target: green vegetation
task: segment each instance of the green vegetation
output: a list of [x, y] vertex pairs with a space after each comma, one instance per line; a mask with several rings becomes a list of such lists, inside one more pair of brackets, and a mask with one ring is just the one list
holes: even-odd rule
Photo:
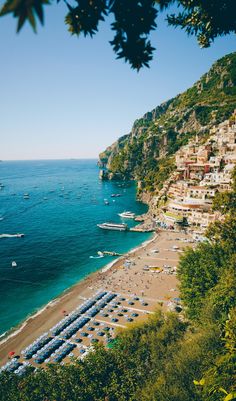
[[136, 179], [142, 181], [142, 189], [152, 193], [159, 190], [174, 168], [174, 161], [173, 156], [180, 147], [187, 144], [190, 138], [193, 138], [198, 132], [200, 141], [206, 140], [211, 127], [229, 118], [235, 108], [236, 102], [235, 84], [236, 76], [236, 52], [219, 59], [206, 74], [190, 89], [159, 106], [151, 112], [146, 113], [143, 117], [135, 121], [131, 133], [121, 138], [100, 155], [100, 159], [106, 162], [109, 170], [113, 173], [113, 177], [121, 176], [125, 179]]
[[213, 210], [217, 210], [225, 213], [229, 213], [231, 210], [231, 215], [233, 210], [236, 210], [236, 168], [233, 172], [233, 189], [234, 190], [221, 193], [223, 192], [218, 192], [215, 197], [214, 199], [213, 206]]
[[[97, 33], [100, 22], [105, 20], [108, 15], [112, 15], [112, 19], [111, 28], [115, 32], [114, 39], [110, 42], [118, 58], [122, 58], [130, 63], [131, 67], [138, 70], [144, 66], [148, 67], [154, 51], [150, 41], [150, 32], [157, 28], [156, 20], [158, 13], [162, 12], [174, 4], [174, 12], [167, 17], [168, 24], [176, 27], [180, 27], [185, 30], [187, 34], [195, 35], [201, 47], [209, 47], [216, 37], [228, 34], [231, 32], [236, 32], [236, 24], [234, 16], [235, 8], [234, 0], [183, 0], [134, 0], [130, 1], [118, 0], [70, 0], [69, 2], [65, 1], [67, 13], [65, 19], [69, 32], [78, 36], [82, 34], [85, 36], [90, 35], [91, 37]], [[43, 25], [44, 21], [44, 6], [54, 3], [49, 0], [5, 0], [1, 10], [0, 17], [10, 13], [18, 20], [17, 29], [18, 33], [27, 20], [36, 32], [37, 18]], [[181, 12], [176, 12], [178, 6]]]
[[[212, 308], [216, 308], [222, 301], [221, 307], [217, 308], [218, 319], [219, 321], [222, 313], [225, 320], [226, 316], [226, 312], [229, 312], [229, 308], [223, 306], [224, 302], [229, 302], [233, 307], [232, 299], [236, 300], [236, 272], [234, 268], [236, 259], [235, 251], [236, 247], [236, 204], [235, 200], [236, 194], [236, 167], [233, 174], [234, 181], [232, 190], [224, 193], [219, 193], [214, 200], [214, 208], [224, 213], [224, 221], [218, 221], [210, 225], [206, 234], [210, 242], [200, 244], [195, 250], [189, 249], [183, 255], [180, 260], [178, 272], [180, 283], [182, 297], [186, 305], [186, 311], [188, 316], [192, 319], [202, 319], [201, 312], [208, 299], [208, 305], [211, 304], [211, 299], [213, 299]], [[218, 294], [222, 294], [222, 298], [217, 299]], [[228, 292], [228, 298], [225, 296]], [[233, 295], [231, 296], [231, 290]]]
[[187, 325], [179, 321], [175, 315], [169, 315], [166, 319], [160, 312], [143, 324], [134, 325], [129, 331], [124, 331], [119, 334], [117, 344], [114, 348], [107, 350], [100, 345], [81, 362], [75, 361], [66, 366], [49, 366], [47, 370], [39, 370], [34, 373], [30, 373], [22, 379], [14, 375], [6, 374], [0, 375], [0, 401], [40, 401], [44, 400], [51, 401], [91, 401], [101, 401], [105, 400], [116, 401], [135, 400], [140, 386], [144, 386], [148, 376], [155, 377], [165, 360], [173, 344], [177, 343], [183, 336]]
[[[163, 314], [159, 311], [144, 322], [135, 324], [128, 329], [118, 331], [116, 341], [113, 347], [108, 349], [100, 345], [82, 361], [75, 360], [69, 365], [51, 365], [45, 370], [40, 369], [33, 373], [29, 372], [23, 377], [5, 373], [0, 375], [0, 401], [168, 401], [228, 401], [236, 399], [236, 256], [235, 251], [236, 235], [235, 224], [236, 212], [235, 203], [229, 202], [224, 210], [225, 220], [219, 224], [213, 224], [208, 231], [209, 243], [198, 245], [195, 250], [189, 249], [185, 252], [181, 260], [178, 271], [184, 308], [181, 319], [175, 314]], [[233, 189], [230, 194], [235, 196], [236, 188], [236, 168]], [[219, 198], [214, 207], [222, 208]]]

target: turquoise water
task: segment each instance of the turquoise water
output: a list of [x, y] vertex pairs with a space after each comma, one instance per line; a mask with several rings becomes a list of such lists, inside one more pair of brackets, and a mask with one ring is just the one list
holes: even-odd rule
[[[0, 295], [1, 299], [0, 320], [0, 334], [5, 332], [23, 320], [30, 314], [47, 303], [76, 282], [110, 262], [114, 258], [108, 257], [92, 260], [89, 256], [96, 256], [98, 250], [110, 250], [120, 252], [125, 252], [149, 238], [150, 234], [126, 232], [118, 232], [101, 230], [95, 224], [107, 221], [121, 222], [120, 218], [117, 213], [127, 210], [131, 210], [138, 214], [145, 213], [147, 206], [135, 200], [135, 184], [131, 182], [127, 183], [101, 182], [98, 178], [98, 168], [95, 160], [65, 160], [61, 161], [34, 161], [6, 162], [0, 163], [0, 182], [5, 186], [0, 192], [0, 217], [4, 217], [0, 222], [0, 233], [25, 233], [25, 238], [0, 238]], [[122, 195], [113, 202], [112, 193], [118, 193]], [[29, 199], [23, 199], [24, 192], [31, 194]], [[109, 200], [110, 206], [104, 206], [104, 197]], [[12, 268], [11, 262], [16, 260], [17, 268]], [[130, 220], [129, 225], [135, 224]]]

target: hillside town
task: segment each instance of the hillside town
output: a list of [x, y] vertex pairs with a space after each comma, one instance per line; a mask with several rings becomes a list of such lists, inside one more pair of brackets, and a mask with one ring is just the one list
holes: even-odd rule
[[232, 177], [233, 170], [236, 165], [236, 109], [231, 118], [214, 127], [210, 131], [210, 135], [203, 145], [198, 135], [185, 146], [181, 147], [175, 154], [175, 170], [154, 199], [153, 204], [159, 205], [157, 215], [159, 224], [173, 227], [175, 223], [198, 227], [202, 232], [210, 223], [223, 218], [220, 212], [212, 210], [212, 205], [213, 199], [218, 192], [227, 191], [231, 189]]

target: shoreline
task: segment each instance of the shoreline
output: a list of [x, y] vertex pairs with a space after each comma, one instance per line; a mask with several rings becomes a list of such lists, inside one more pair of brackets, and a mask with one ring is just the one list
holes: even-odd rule
[[79, 286], [84, 284], [86, 280], [95, 278], [95, 276], [109, 272], [116, 264], [121, 262], [125, 259], [130, 255], [135, 252], [142, 249], [144, 247], [155, 240], [158, 234], [153, 232], [152, 238], [143, 242], [139, 245], [127, 252], [123, 255], [110, 262], [94, 272], [90, 273], [86, 276], [65, 290], [46, 304], [30, 314], [23, 320], [15, 326], [14, 326], [4, 333], [0, 335], [0, 349], [3, 344], [8, 342], [12, 338], [13, 338], [22, 332], [22, 331], [27, 325], [29, 323], [35, 319], [39, 316], [49, 308], [52, 307], [63, 300], [63, 298], [69, 295], [73, 290]]
[[[138, 320], [145, 319], [148, 313], [152, 313], [158, 308], [168, 309], [170, 301], [179, 296], [178, 283], [175, 271], [179, 260], [180, 255], [184, 248], [189, 245], [189, 241], [192, 237], [189, 233], [185, 233], [178, 231], [167, 231], [157, 230], [150, 238], [140, 244], [108, 264], [96, 271], [87, 275], [84, 279], [76, 283], [29, 317], [4, 338], [0, 342], [0, 355], [1, 365], [7, 362], [9, 352], [14, 351], [16, 355], [21, 355], [21, 351], [34, 341], [44, 333], [50, 333], [50, 329], [54, 326], [65, 316], [69, 314], [76, 309], [86, 300], [94, 296], [97, 291], [110, 291], [130, 300], [134, 297], [138, 297], [143, 300], [145, 306], [140, 305], [135, 307], [129, 305], [127, 300], [123, 305], [130, 310], [130, 314], [138, 311]], [[124, 316], [118, 318], [120, 324], [112, 323], [112, 315], [106, 318], [98, 316], [94, 318], [111, 325], [115, 330], [116, 326], [126, 327], [127, 323]], [[172, 246], [178, 244], [178, 251]], [[125, 263], [128, 259], [130, 263]]]

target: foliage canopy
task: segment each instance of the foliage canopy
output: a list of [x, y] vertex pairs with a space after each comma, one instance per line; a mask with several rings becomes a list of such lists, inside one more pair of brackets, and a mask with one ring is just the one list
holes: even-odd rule
[[[157, 25], [156, 21], [158, 13], [169, 8], [170, 6], [174, 6], [174, 12], [167, 16], [168, 24], [177, 27], [184, 29], [188, 35], [196, 35], [201, 47], [209, 47], [216, 37], [236, 32], [236, 21], [235, 17], [236, 7], [234, 0], [139, 0], [134, 0], [130, 1], [124, 0], [64, 0], [68, 10], [65, 21], [68, 26], [68, 30], [73, 34], [78, 35], [83, 34], [93, 36], [98, 30], [98, 25], [102, 21], [111, 13], [114, 19], [111, 25], [112, 29], [115, 33], [113, 40], [110, 42], [118, 58], [122, 58], [130, 63], [131, 67], [138, 70], [144, 66], [148, 67], [153, 55], [154, 48], [151, 43], [149, 37], [152, 30], [156, 29]], [[36, 18], [43, 24], [44, 20], [44, 6], [52, 4], [53, 0], [6, 0], [1, 10], [0, 15], [11, 14], [17, 19], [17, 31], [19, 31], [27, 20], [36, 31]], [[176, 13], [176, 9], [181, 10]]]

